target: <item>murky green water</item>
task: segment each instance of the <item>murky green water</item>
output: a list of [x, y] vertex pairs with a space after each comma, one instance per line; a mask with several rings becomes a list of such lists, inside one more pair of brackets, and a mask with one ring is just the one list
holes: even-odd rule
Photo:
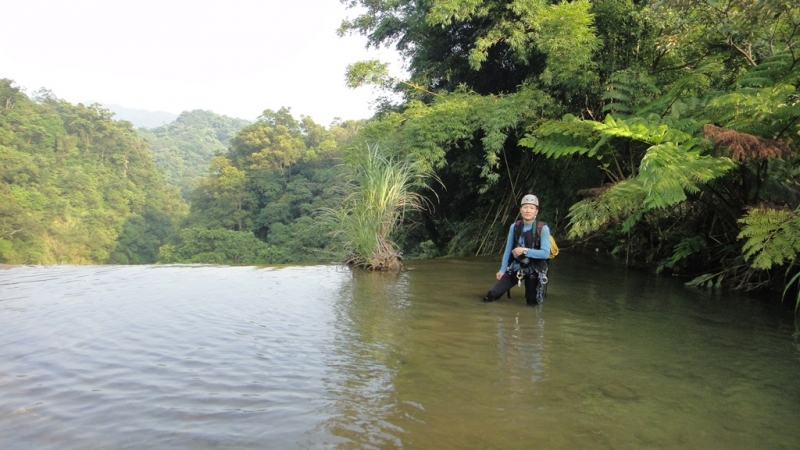
[[795, 425], [800, 412], [800, 336], [793, 316], [750, 300], [713, 296], [684, 288], [679, 281], [632, 272], [587, 257], [563, 254], [553, 263], [546, 304], [535, 308], [525, 306], [521, 289], [495, 303], [479, 302], [494, 279], [496, 257], [407, 262], [409, 270], [399, 275], [355, 273], [332, 266], [269, 268], [166, 266], [19, 267], [0, 271], [0, 449], [180, 448], [426, 448], [675, 448], [800, 448], [800, 433]]

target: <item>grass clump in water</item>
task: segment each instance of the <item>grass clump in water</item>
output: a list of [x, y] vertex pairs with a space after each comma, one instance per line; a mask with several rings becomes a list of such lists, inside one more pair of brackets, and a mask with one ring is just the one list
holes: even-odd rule
[[357, 267], [375, 271], [398, 270], [402, 268], [402, 254], [391, 240], [391, 234], [403, 221], [408, 210], [421, 210], [428, 206], [428, 200], [417, 191], [428, 188], [427, 179], [436, 178], [433, 172], [410, 159], [387, 155], [376, 145], [368, 145], [364, 150], [354, 149], [345, 165], [348, 176], [346, 191], [339, 207], [322, 209], [324, 216], [334, 222], [335, 235], [341, 242], [344, 253], [344, 263], [352, 267]]

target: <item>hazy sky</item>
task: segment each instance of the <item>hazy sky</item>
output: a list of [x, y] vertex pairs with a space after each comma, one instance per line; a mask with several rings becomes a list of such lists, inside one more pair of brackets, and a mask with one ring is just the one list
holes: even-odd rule
[[306, 115], [326, 127], [335, 116], [348, 120], [372, 116], [371, 103], [379, 94], [370, 88], [348, 89], [343, 82], [347, 65], [360, 60], [377, 58], [390, 63], [394, 73], [402, 73], [393, 51], [364, 49], [365, 39], [359, 36], [339, 38], [335, 33], [343, 18], [357, 15], [336, 0], [14, 0], [3, 5], [4, 17], [0, 26], [0, 78], [9, 78], [30, 95], [40, 88], [50, 89], [57, 97], [75, 104], [93, 101], [132, 108], [179, 113], [186, 110], [201, 109], [253, 121], [266, 109], [290, 107], [294, 116]]

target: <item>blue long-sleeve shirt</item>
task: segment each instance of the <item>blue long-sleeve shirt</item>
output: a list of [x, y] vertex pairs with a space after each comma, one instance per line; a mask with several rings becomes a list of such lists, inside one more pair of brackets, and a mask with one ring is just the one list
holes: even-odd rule
[[[542, 228], [540, 237], [541, 249], [528, 248], [526, 256], [532, 259], [548, 259], [550, 252], [550, 233], [549, 226], [545, 224]], [[505, 272], [508, 267], [508, 262], [511, 255], [511, 251], [515, 247], [514, 242], [514, 222], [510, 226], [505, 250], [501, 264], [500, 272]], [[519, 238], [519, 245], [525, 246], [524, 237], [525, 232], [531, 229], [537, 220], [530, 224], [523, 224], [522, 231]], [[518, 270], [518, 267], [513, 267], [512, 270]], [[515, 262], [514, 265], [519, 266]]]

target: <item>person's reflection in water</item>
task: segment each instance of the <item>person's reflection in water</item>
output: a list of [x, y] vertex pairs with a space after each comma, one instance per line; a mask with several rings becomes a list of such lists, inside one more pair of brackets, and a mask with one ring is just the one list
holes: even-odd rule
[[513, 323], [509, 323], [508, 316], [498, 317], [498, 328], [499, 372], [507, 374], [508, 389], [514, 396], [527, 397], [535, 390], [537, 382], [545, 379], [548, 362], [545, 345], [545, 321], [543, 315], [543, 306], [534, 308], [533, 313], [517, 313], [513, 318]]

